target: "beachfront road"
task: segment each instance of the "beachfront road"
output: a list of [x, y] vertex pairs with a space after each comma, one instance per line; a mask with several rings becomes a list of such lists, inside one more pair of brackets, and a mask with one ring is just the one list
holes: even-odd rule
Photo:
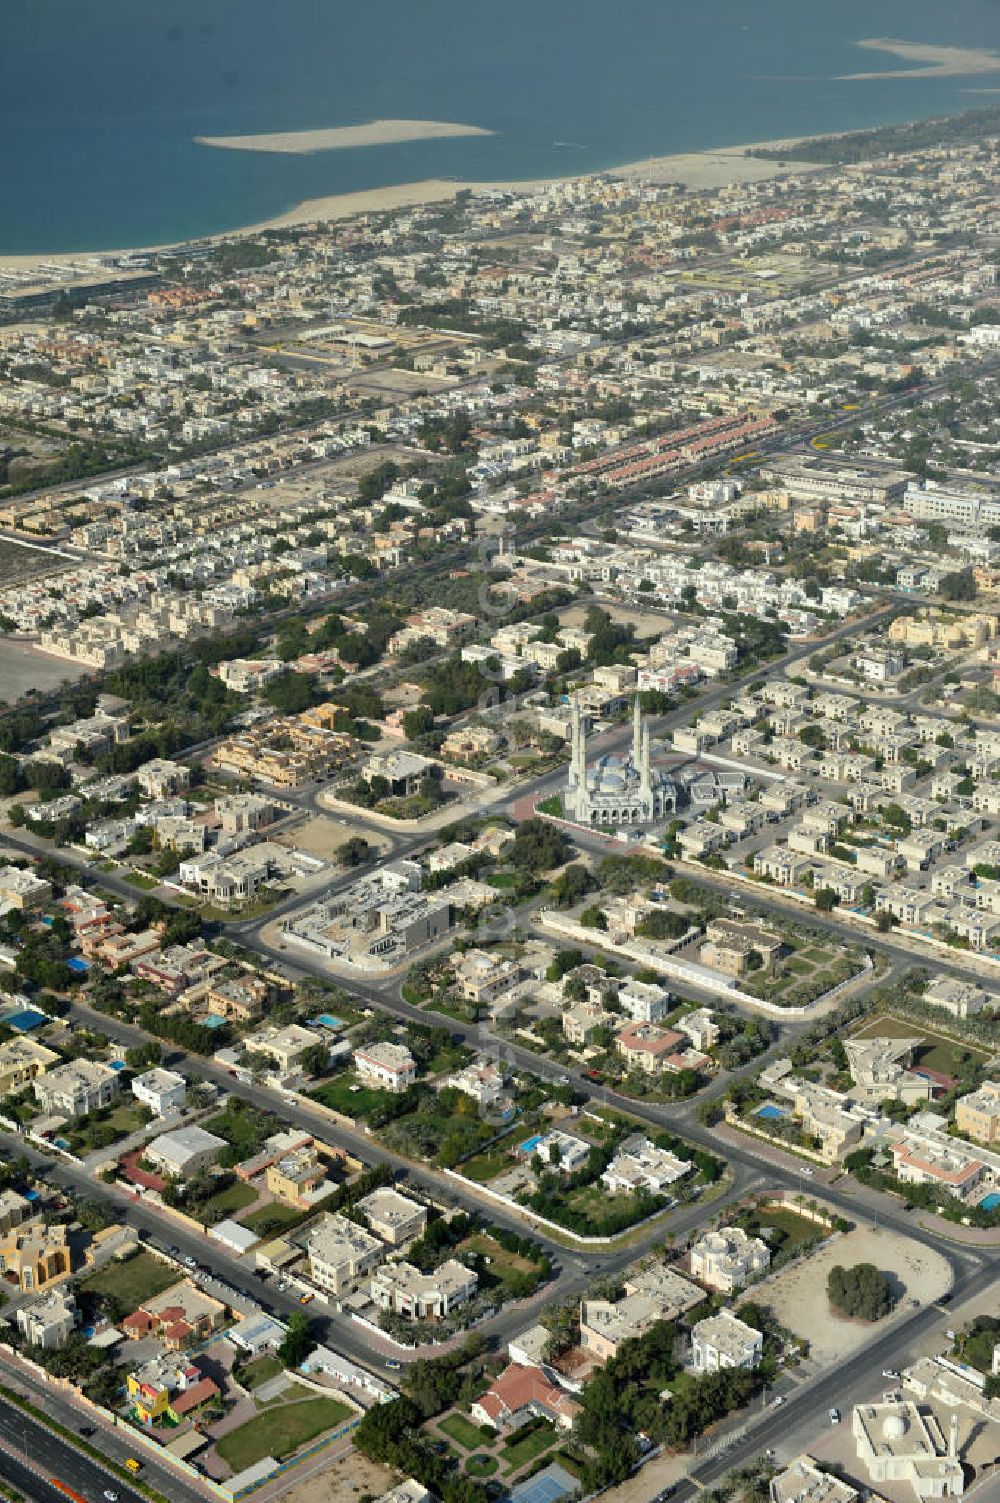
[[52, 1479], [57, 1479], [89, 1503], [101, 1503], [105, 1492], [113, 1492], [121, 1503], [146, 1503], [142, 1496], [116, 1476], [5, 1399], [0, 1398], [0, 1477], [25, 1497], [40, 1503], [67, 1503], [67, 1495], [52, 1485]]

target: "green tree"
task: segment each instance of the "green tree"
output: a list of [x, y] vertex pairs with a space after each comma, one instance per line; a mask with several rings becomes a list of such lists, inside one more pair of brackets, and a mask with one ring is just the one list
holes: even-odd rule
[[827, 1293], [831, 1307], [837, 1312], [848, 1317], [873, 1322], [883, 1318], [894, 1306], [892, 1286], [889, 1278], [870, 1263], [860, 1263], [847, 1268], [838, 1264], [830, 1269], [827, 1279]]

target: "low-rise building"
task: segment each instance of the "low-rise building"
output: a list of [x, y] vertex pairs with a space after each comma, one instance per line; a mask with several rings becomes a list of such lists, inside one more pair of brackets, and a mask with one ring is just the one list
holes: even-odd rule
[[914, 1402], [892, 1394], [880, 1403], [854, 1406], [852, 1413], [852, 1430], [859, 1460], [873, 1484], [908, 1483], [919, 1499], [961, 1496], [965, 1486], [963, 1468], [957, 1454], [958, 1413], [953, 1409], [949, 1435], [946, 1441], [934, 1414], [923, 1414]]
[[469, 1301], [475, 1294], [478, 1284], [477, 1274], [455, 1259], [448, 1259], [431, 1273], [425, 1273], [408, 1262], [383, 1264], [373, 1276], [370, 1287], [371, 1298], [379, 1308], [413, 1319], [440, 1319]]
[[505, 1079], [503, 1071], [487, 1060], [480, 1060], [469, 1064], [459, 1071], [448, 1077], [441, 1083], [442, 1087], [457, 1090], [477, 1102], [480, 1106], [487, 1107], [494, 1106], [504, 1093]]
[[327, 1168], [313, 1142], [298, 1146], [269, 1162], [265, 1170], [265, 1185], [268, 1193], [285, 1204], [299, 1210], [309, 1210], [316, 1206], [333, 1191], [334, 1186], [327, 1176]]
[[788, 1466], [771, 1478], [769, 1485], [769, 1503], [857, 1503], [861, 1495], [853, 1486], [825, 1469], [820, 1469], [809, 1455], [804, 1453], [791, 1461]]
[[25, 1304], [20, 1305], [16, 1312], [17, 1328], [28, 1344], [43, 1350], [56, 1350], [63, 1346], [72, 1334], [76, 1326], [78, 1315], [76, 1303], [72, 1294], [61, 1289], [52, 1289], [40, 1297]]
[[560, 1429], [569, 1430], [581, 1406], [569, 1393], [551, 1381], [539, 1367], [511, 1364], [472, 1405], [470, 1412], [478, 1424], [489, 1426], [505, 1434], [535, 1419], [546, 1419]]
[[467, 951], [451, 963], [456, 987], [464, 1000], [481, 1005], [491, 1006], [500, 998], [510, 992], [520, 977], [519, 967], [515, 961], [501, 954], [474, 948]]
[[380, 1239], [341, 1214], [327, 1214], [310, 1229], [305, 1247], [310, 1277], [318, 1287], [328, 1293], [336, 1295], [357, 1282], [362, 1276], [378, 1266], [385, 1253], [385, 1247]]
[[621, 1144], [611, 1162], [600, 1177], [610, 1194], [633, 1192], [641, 1189], [658, 1194], [690, 1172], [693, 1166], [668, 1150], [657, 1147], [647, 1138], [636, 1135]]
[[42, 911], [51, 900], [52, 890], [50, 883], [31, 872], [11, 865], [1, 865], [0, 870], [0, 914], [10, 910], [24, 913]]
[[397, 1093], [405, 1090], [416, 1082], [416, 1064], [407, 1046], [388, 1042], [377, 1042], [354, 1051], [353, 1058], [355, 1069], [360, 1078], [386, 1090]]
[[0, 1240], [0, 1272], [15, 1281], [22, 1292], [43, 1290], [69, 1276], [72, 1271], [72, 1256], [66, 1225], [46, 1226], [37, 1221], [16, 1228]]
[[427, 1224], [427, 1208], [390, 1187], [380, 1187], [357, 1203], [355, 1208], [366, 1217], [370, 1230], [389, 1246], [394, 1248], [406, 1245], [423, 1234]]
[[82, 1116], [108, 1104], [119, 1090], [119, 1073], [103, 1063], [82, 1059], [77, 1059], [51, 1069], [34, 1079], [33, 1088], [36, 1099], [45, 1113], [72, 1118]]
[[692, 1329], [692, 1365], [696, 1373], [715, 1372], [723, 1369], [740, 1368], [755, 1369], [761, 1360], [763, 1347], [762, 1333], [744, 1322], [726, 1308], [699, 1322]]
[[271, 1059], [279, 1073], [286, 1075], [293, 1073], [301, 1064], [304, 1057], [318, 1042], [317, 1034], [300, 1025], [292, 1023], [283, 1027], [266, 1027], [248, 1037], [245, 1042], [247, 1050], [251, 1053], [264, 1055]]
[[170, 1350], [176, 1352], [207, 1338], [225, 1322], [226, 1306], [189, 1280], [185, 1278], [161, 1293], [144, 1301], [136, 1310], [121, 1322], [121, 1328], [129, 1339], [136, 1340], [155, 1336]]
[[986, 1081], [976, 1090], [962, 1097], [957, 1101], [955, 1119], [958, 1130], [974, 1140], [989, 1147], [995, 1147], [1000, 1141], [1000, 1081]]
[[629, 1276], [623, 1282], [623, 1297], [617, 1300], [586, 1299], [581, 1302], [579, 1320], [581, 1348], [598, 1361], [605, 1362], [616, 1356], [623, 1342], [641, 1337], [657, 1321], [674, 1321], [704, 1301], [704, 1293], [699, 1287], [665, 1264], [653, 1264], [637, 1273]]
[[729, 1295], [743, 1287], [752, 1279], [766, 1272], [770, 1265], [770, 1252], [765, 1242], [759, 1237], [751, 1236], [740, 1227], [724, 1226], [705, 1233], [691, 1246], [690, 1263], [692, 1275], [711, 1288]]
[[176, 1072], [160, 1068], [154, 1068], [134, 1078], [131, 1087], [133, 1094], [139, 1102], [146, 1106], [157, 1116], [165, 1116], [182, 1109], [186, 1099], [187, 1083], [184, 1077]]
[[156, 1172], [169, 1178], [180, 1179], [190, 1178], [201, 1170], [214, 1164], [220, 1151], [228, 1145], [224, 1139], [196, 1125], [177, 1129], [154, 1138], [144, 1149], [143, 1158], [153, 1165]]
[[682, 1033], [650, 1023], [633, 1023], [621, 1029], [615, 1036], [616, 1049], [630, 1069], [634, 1068], [651, 1074], [673, 1071], [683, 1067], [679, 1051], [687, 1048], [687, 1040]]
[[0, 1045], [0, 1097], [15, 1093], [45, 1073], [46, 1069], [57, 1062], [60, 1057], [57, 1052], [28, 1038], [14, 1037]]

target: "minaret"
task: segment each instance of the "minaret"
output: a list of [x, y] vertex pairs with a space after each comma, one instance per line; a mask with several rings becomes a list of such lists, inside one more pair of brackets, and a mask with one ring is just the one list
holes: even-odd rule
[[588, 725], [585, 713], [579, 703], [577, 703], [577, 714], [579, 718], [578, 757], [577, 775], [579, 788], [586, 788], [587, 756], [586, 750]]
[[635, 695], [633, 709], [633, 735], [631, 761], [634, 769], [639, 772], [641, 767], [643, 734], [640, 699], [638, 694]]
[[958, 1434], [959, 1426], [957, 1410], [953, 1410], [950, 1422], [948, 1455], [952, 1460], [956, 1460], [958, 1455]]
[[651, 748], [648, 722], [642, 727], [642, 740], [641, 761], [639, 770], [641, 791], [646, 795], [651, 794]]
[[569, 789], [577, 789], [585, 786], [586, 774], [586, 733], [581, 706], [578, 700], [574, 699], [572, 703], [571, 722], [571, 753], [568, 783]]
[[567, 789], [571, 791], [575, 789], [577, 784], [577, 772], [579, 756], [580, 723], [579, 704], [575, 699], [571, 704], [570, 735], [570, 746], [571, 752], [567, 778]]

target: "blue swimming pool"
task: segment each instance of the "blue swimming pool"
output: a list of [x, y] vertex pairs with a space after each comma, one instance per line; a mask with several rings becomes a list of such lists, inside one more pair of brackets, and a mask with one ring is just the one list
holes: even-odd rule
[[996, 1192], [991, 1192], [979, 1202], [980, 1209], [990, 1212], [1000, 1207], [1000, 1193]]
[[526, 1153], [532, 1153], [542, 1140], [543, 1135], [537, 1134], [522, 1142], [519, 1146], [520, 1151]]
[[782, 1117], [786, 1114], [783, 1110], [772, 1104], [766, 1104], [758, 1109], [756, 1116], [768, 1119], [777, 1119]]

